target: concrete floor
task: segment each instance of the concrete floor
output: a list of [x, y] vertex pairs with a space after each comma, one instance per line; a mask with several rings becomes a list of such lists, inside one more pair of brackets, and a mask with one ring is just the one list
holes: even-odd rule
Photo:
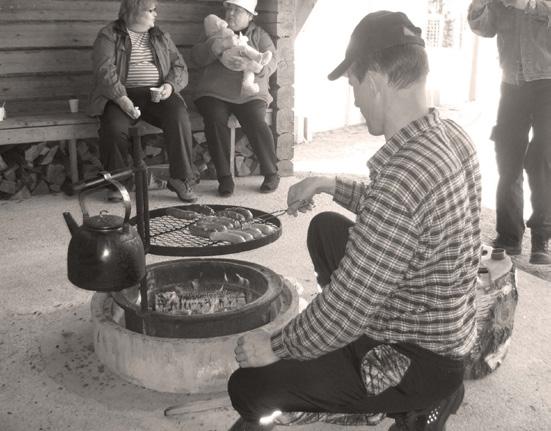
[[[70, 237], [60, 214], [68, 209], [81, 222], [77, 199], [60, 195], [49, 195], [18, 202], [0, 201], [0, 294], [0, 431], [120, 431], [227, 430], [237, 414], [225, 405], [223, 394], [195, 395], [159, 393], [133, 385], [114, 375], [96, 359], [92, 346], [89, 308], [91, 293], [77, 289], [66, 279], [66, 252]], [[519, 303], [516, 312], [514, 333], [508, 354], [502, 366], [493, 374], [481, 380], [466, 382], [466, 398], [458, 414], [449, 420], [447, 430], [523, 430], [530, 431], [551, 429], [551, 345], [548, 341], [551, 327], [551, 285], [525, 272], [518, 272]], [[257, 250], [228, 257], [261, 263], [284, 275], [295, 279], [305, 287], [305, 297], [313, 296], [315, 285], [313, 271], [304, 245], [306, 230], [311, 214], [296, 217], [282, 216], [283, 235], [277, 242]], [[307, 171], [322, 171], [322, 165], [315, 167], [316, 162], [335, 150], [335, 139], [343, 145], [342, 136], [329, 134], [318, 145], [306, 144], [296, 147], [295, 159], [298, 173], [296, 177], [284, 178], [278, 192], [265, 196], [256, 192], [261, 178], [238, 178], [236, 192], [230, 203], [270, 211], [285, 207], [286, 189]], [[365, 133], [352, 129], [348, 143], [365, 161], [380, 142], [367, 139]], [[228, 203], [215, 195], [215, 182], [203, 180], [197, 188], [203, 203]], [[153, 191], [150, 198], [152, 208], [179, 204], [173, 194], [166, 191]], [[167, 406], [186, 403], [191, 412], [166, 419], [162, 413]], [[349, 162], [330, 156], [329, 171], [344, 172]], [[314, 212], [339, 209], [326, 197], [319, 197]], [[294, 428], [298, 431], [345, 429], [337, 426], [314, 424]], [[386, 430], [391, 422], [386, 420], [376, 427], [359, 427], [355, 429]], [[91, 211], [109, 206], [99, 199], [91, 203]], [[147, 256], [148, 264], [171, 258]], [[365, 140], [365, 151], [357, 150]]]

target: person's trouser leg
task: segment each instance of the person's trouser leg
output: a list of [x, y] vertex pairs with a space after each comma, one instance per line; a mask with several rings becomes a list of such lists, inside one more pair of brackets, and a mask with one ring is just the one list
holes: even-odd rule
[[338, 266], [341, 260], [344, 255], [346, 243], [348, 239], [348, 230], [355, 224], [350, 219], [340, 214], [332, 212], [322, 212], [315, 216], [310, 223], [307, 236], [307, 247], [316, 273], [319, 286], [324, 287], [330, 282], [331, 275]]
[[192, 166], [193, 160], [192, 152], [193, 146], [191, 124], [187, 107], [184, 101], [180, 96], [173, 93], [170, 97], [157, 103], [153, 103], [149, 99], [144, 106], [140, 106], [143, 120], [153, 125], [162, 129], [164, 133], [164, 142], [166, 147], [169, 164], [169, 173], [171, 178], [186, 180], [192, 185], [195, 179]]
[[517, 244], [521, 242], [524, 231], [523, 206], [523, 170], [525, 154], [528, 144], [528, 135], [531, 125], [530, 103], [529, 94], [526, 87], [522, 85], [518, 86], [502, 83], [501, 88], [501, 97], [498, 110], [497, 123], [493, 132], [493, 138], [495, 142], [496, 159], [499, 176], [496, 197], [496, 230], [500, 238], [508, 244]]
[[533, 137], [529, 144], [526, 156], [525, 165], [531, 192], [532, 214], [526, 224], [532, 231], [548, 239], [551, 237], [551, 79], [529, 82], [531, 90], [530, 97], [532, 101], [533, 123]]
[[227, 125], [230, 114], [230, 104], [213, 97], [205, 96], [196, 100], [195, 104], [199, 112], [203, 118], [205, 129], [205, 135], [210, 156], [211, 156], [217, 172], [218, 179], [231, 175], [230, 166], [230, 131]]
[[364, 383], [362, 372], [362, 360], [367, 353], [378, 347], [380, 343], [363, 335], [353, 343], [315, 359], [303, 361], [293, 360], [281, 360], [268, 366], [256, 368], [240, 368], [232, 374], [228, 383], [228, 391], [233, 407], [246, 422], [257, 423], [260, 418], [271, 415], [274, 411], [291, 412], [368, 413], [397, 413], [426, 408], [450, 394], [461, 384], [463, 377], [463, 369], [460, 361], [450, 361], [425, 350], [409, 345], [393, 345], [396, 353], [405, 355], [412, 361], [397, 385], [389, 387], [376, 394], [369, 394]]
[[100, 118], [99, 137], [99, 150], [100, 160], [104, 169], [111, 172], [129, 167], [129, 155], [131, 151], [131, 143], [128, 130], [134, 121], [120, 109], [119, 106], [112, 102], [108, 102], [105, 107], [103, 113]]
[[260, 166], [260, 173], [265, 176], [277, 173], [277, 160], [273, 135], [271, 130], [265, 120], [267, 105], [263, 100], [254, 100], [241, 104], [232, 104], [232, 110], [239, 122], [243, 131], [247, 137], [256, 156]]

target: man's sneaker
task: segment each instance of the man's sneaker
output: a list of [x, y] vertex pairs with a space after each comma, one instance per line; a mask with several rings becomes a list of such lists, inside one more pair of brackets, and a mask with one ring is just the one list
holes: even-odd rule
[[458, 410], [463, 400], [465, 392], [463, 382], [459, 388], [455, 390], [452, 394], [428, 409], [412, 411], [404, 414], [397, 415], [395, 418], [395, 424], [390, 427], [388, 431], [445, 431], [445, 426], [448, 419], [451, 414], [455, 414]]
[[167, 184], [167, 188], [177, 194], [180, 200], [184, 202], [194, 202], [198, 199], [196, 195], [193, 191], [191, 186], [187, 180], [182, 180], [173, 178], [169, 178]]
[[223, 176], [218, 179], [219, 183], [218, 192], [221, 197], [228, 197], [232, 195], [234, 191], [235, 183], [234, 185], [233, 177], [230, 175], [226, 176]]
[[505, 250], [507, 254], [511, 256], [520, 255], [522, 252], [522, 242], [514, 243], [506, 241], [499, 236], [492, 241], [492, 248], [500, 248]]
[[532, 231], [531, 236], [531, 254], [529, 262], [532, 264], [542, 265], [546, 265], [551, 264], [551, 256], [549, 250], [549, 239], [545, 235], [538, 233]]
[[229, 431], [269, 431], [274, 429], [275, 425], [273, 424], [263, 425], [256, 423], [246, 422], [244, 419], [240, 418], [230, 427]]
[[260, 187], [260, 192], [264, 193], [268, 193], [273, 192], [278, 188], [280, 182], [280, 178], [279, 174], [275, 173], [274, 174], [266, 175], [263, 182]]

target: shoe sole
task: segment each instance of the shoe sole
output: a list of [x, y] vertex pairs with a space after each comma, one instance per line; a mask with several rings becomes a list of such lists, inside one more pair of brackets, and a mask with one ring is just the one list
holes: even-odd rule
[[186, 199], [182, 198], [174, 187], [168, 183], [167, 184], [167, 188], [171, 191], [177, 194], [178, 197], [181, 201], [186, 202], [192, 203], [197, 201], [199, 199], [196, 197]]
[[549, 254], [545, 253], [541, 252], [543, 253], [532, 253], [529, 262], [530, 264], [541, 265], [547, 265], [551, 264], [551, 257]]

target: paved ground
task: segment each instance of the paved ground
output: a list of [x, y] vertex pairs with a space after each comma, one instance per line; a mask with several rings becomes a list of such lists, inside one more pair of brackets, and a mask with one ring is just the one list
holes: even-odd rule
[[[164, 394], [134, 386], [114, 375], [97, 360], [93, 351], [89, 318], [90, 293], [76, 288], [67, 281], [65, 263], [69, 234], [60, 215], [68, 209], [76, 216], [80, 214], [76, 199], [60, 195], [51, 195], [18, 202], [0, 202], [0, 294], [0, 431], [125, 431], [226, 430], [237, 415], [229, 408], [214, 408], [197, 412], [202, 400], [217, 397]], [[551, 429], [551, 347], [548, 341], [550, 331], [551, 287], [548, 283], [525, 272], [518, 272], [519, 300], [512, 343], [504, 364], [493, 374], [482, 380], [468, 382], [465, 401], [458, 415], [451, 418], [447, 430], [543, 431]], [[237, 191], [231, 202], [268, 211], [285, 207], [285, 191], [297, 178], [312, 172], [349, 172], [359, 175], [364, 174], [364, 162], [381, 142], [367, 137], [361, 128], [352, 128], [344, 132], [323, 134], [314, 143], [297, 146], [296, 155], [297, 176], [283, 179], [280, 190], [270, 196], [256, 193], [261, 178], [237, 179]], [[278, 241], [266, 247], [230, 257], [258, 262], [297, 280], [304, 286], [306, 297], [314, 293], [313, 273], [304, 245], [306, 228], [311, 215], [303, 215], [297, 218], [282, 216], [283, 234]], [[226, 203], [215, 195], [213, 181], [203, 181], [198, 187], [203, 203]], [[156, 191], [151, 194], [152, 208], [179, 204], [169, 191]], [[186, 402], [195, 412], [169, 419], [162, 416], [166, 406]], [[298, 431], [339, 430], [345, 428], [321, 424], [294, 428]], [[318, 199], [315, 212], [337, 209], [326, 197]], [[391, 422], [385, 421], [377, 427], [360, 427], [355, 429], [386, 430]], [[148, 255], [148, 264], [167, 259]], [[92, 206], [96, 209], [106, 206], [100, 198]]]

